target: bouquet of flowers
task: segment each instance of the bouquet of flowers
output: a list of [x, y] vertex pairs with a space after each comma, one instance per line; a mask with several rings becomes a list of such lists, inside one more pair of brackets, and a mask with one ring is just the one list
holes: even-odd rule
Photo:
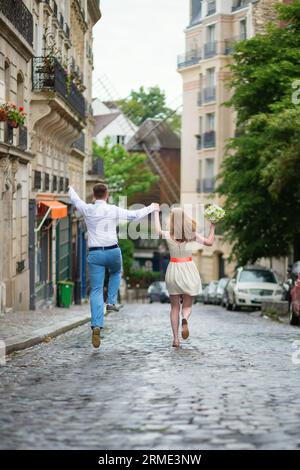
[[204, 213], [205, 217], [213, 224], [215, 224], [217, 223], [224, 218], [225, 214], [225, 211], [220, 207], [214, 204], [212, 204], [207, 207]]

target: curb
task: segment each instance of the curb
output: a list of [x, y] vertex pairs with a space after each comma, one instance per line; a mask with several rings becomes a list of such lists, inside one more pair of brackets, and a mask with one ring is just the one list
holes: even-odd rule
[[5, 342], [6, 344], [6, 355], [32, 347], [45, 341], [47, 337], [54, 338], [65, 333], [82, 325], [90, 321], [90, 313], [83, 318], [74, 322], [62, 322], [55, 327], [49, 328], [43, 328], [36, 330], [34, 330], [30, 336], [26, 335], [22, 336], [15, 336]]

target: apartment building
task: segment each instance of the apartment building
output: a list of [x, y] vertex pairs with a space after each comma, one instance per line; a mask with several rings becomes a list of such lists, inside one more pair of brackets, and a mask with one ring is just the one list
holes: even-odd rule
[[[268, 21], [275, 18], [275, 13], [273, 8], [274, 0], [190, 0], [190, 21], [185, 31], [186, 45], [185, 53], [178, 57], [178, 72], [182, 75], [183, 87], [183, 108], [181, 166], [181, 204], [221, 203], [214, 194], [215, 181], [223, 160], [227, 139], [235, 135], [235, 118], [233, 110], [224, 106], [230, 95], [226, 82], [232, 52], [236, 41], [247, 39], [258, 33], [262, 33]], [[230, 275], [234, 267], [228, 260], [230, 253], [230, 247], [223, 239], [222, 235], [218, 233], [215, 245], [195, 251], [195, 257], [204, 282], [219, 278], [225, 275]]]
[[0, 231], [0, 281], [2, 288], [2, 311], [20, 310], [55, 304], [57, 281], [74, 279], [77, 299], [81, 297], [85, 248], [84, 227], [82, 221], [69, 204], [67, 193], [68, 184], [72, 184], [81, 196], [85, 197], [85, 175], [92, 162], [92, 133], [93, 127], [92, 104], [92, 74], [93, 66], [92, 43], [92, 28], [101, 17], [99, 0], [13, 0], [0, 0], [0, 104], [13, 102], [24, 107], [27, 114], [26, 123], [15, 128], [5, 121], [0, 123], [0, 160], [2, 171], [0, 210], [4, 222]]

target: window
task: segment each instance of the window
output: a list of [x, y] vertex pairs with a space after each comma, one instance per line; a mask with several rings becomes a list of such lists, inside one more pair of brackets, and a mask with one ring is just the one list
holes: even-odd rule
[[55, 175], [53, 175], [52, 180], [52, 190], [53, 192], [57, 191], [57, 176]]
[[206, 86], [211, 88], [215, 86], [215, 68], [208, 68], [206, 74]]
[[17, 107], [24, 106], [24, 81], [23, 76], [20, 71], [17, 76]]
[[215, 113], [208, 113], [206, 116], [206, 130], [209, 131], [215, 130]]
[[242, 39], [246, 39], [247, 37], [247, 24], [246, 19], [244, 19], [240, 21], [240, 38]]
[[4, 75], [5, 89], [5, 101], [9, 102], [10, 100], [10, 65], [9, 61], [6, 60], [5, 63], [5, 71]]
[[44, 190], [47, 191], [50, 189], [50, 180], [49, 173], [44, 173]]
[[64, 190], [64, 179], [65, 178], [61, 177], [59, 179], [59, 192], [63, 192]]
[[211, 25], [206, 28], [207, 37], [207, 42], [210, 43], [214, 42], [216, 39], [216, 26], [215, 25]]
[[214, 159], [210, 158], [205, 160], [205, 177], [208, 179], [210, 179], [214, 177]]
[[243, 270], [240, 275], [239, 282], [260, 282], [275, 283], [277, 282], [274, 275], [271, 271], [263, 270]]
[[41, 189], [41, 172], [39, 171], [34, 171], [33, 185], [33, 189]]
[[67, 192], [69, 187], [69, 178], [65, 178], [65, 192]]
[[125, 136], [119, 135], [117, 137], [116, 135], [116, 140], [117, 144], [124, 145], [125, 143]]

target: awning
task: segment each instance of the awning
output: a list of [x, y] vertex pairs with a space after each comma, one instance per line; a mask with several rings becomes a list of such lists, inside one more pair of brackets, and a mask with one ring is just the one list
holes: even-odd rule
[[53, 219], [60, 219], [66, 217], [67, 217], [67, 205], [64, 204], [58, 201], [50, 200], [52, 201], [40, 201], [38, 204], [38, 215], [42, 217], [46, 215], [49, 211], [49, 216]]

